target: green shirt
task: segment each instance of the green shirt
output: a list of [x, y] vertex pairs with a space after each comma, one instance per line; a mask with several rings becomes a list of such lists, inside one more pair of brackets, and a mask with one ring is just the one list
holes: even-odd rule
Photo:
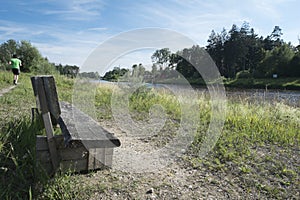
[[11, 68], [14, 69], [19, 69], [19, 68], [21, 65], [21, 60], [17, 58], [12, 58], [11, 61]]

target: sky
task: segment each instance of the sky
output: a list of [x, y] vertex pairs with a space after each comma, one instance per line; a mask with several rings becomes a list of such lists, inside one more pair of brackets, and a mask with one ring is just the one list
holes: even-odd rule
[[[119, 34], [137, 29], [150, 28], [162, 28], [178, 32], [190, 38], [201, 46], [207, 45], [207, 39], [213, 29], [219, 33], [224, 27], [228, 32], [234, 23], [240, 27], [244, 22], [248, 22], [258, 35], [264, 37], [270, 35], [275, 25], [282, 29], [282, 39], [295, 45], [299, 45], [300, 29], [299, 23], [300, 15], [300, 1], [296, 0], [212, 0], [117, 0], [25, 0], [1, 0], [0, 15], [0, 44], [12, 38], [17, 41], [27, 40], [40, 51], [43, 57], [48, 57], [49, 62], [82, 66], [91, 53], [104, 42]], [[148, 49], [129, 53], [120, 57], [119, 61], [114, 61], [112, 65], [131, 65], [137, 63], [149, 64], [152, 51]]]

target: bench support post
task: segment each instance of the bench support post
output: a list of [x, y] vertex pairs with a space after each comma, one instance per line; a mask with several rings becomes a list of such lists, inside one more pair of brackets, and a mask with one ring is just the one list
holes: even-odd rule
[[51, 158], [52, 165], [53, 167], [53, 171], [55, 171], [59, 166], [58, 154], [55, 141], [53, 135], [54, 131], [52, 126], [50, 114], [49, 112], [42, 114], [42, 116], [46, 132], [48, 145]]
[[[54, 84], [54, 81], [53, 77], [46, 77], [40, 76], [42, 77], [32, 77], [31, 79], [34, 90], [35, 95], [37, 98], [37, 106], [40, 108], [44, 125], [46, 131], [48, 146], [50, 154], [53, 170], [54, 173], [59, 166], [59, 159], [55, 141], [53, 135], [54, 131], [52, 125], [51, 114], [50, 116], [51, 109], [49, 109], [49, 103], [51, 95], [55, 98], [57, 98], [56, 90], [54, 85], [51, 87], [51, 83]], [[53, 79], [52, 83], [48, 80]], [[50, 88], [51, 88], [55, 88], [51, 90]]]

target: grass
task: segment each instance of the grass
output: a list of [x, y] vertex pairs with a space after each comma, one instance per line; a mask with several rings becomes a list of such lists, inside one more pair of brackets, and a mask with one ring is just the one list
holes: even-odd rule
[[[300, 90], [300, 81], [299, 77], [281, 78], [233, 78], [235, 79], [230, 78], [226, 78], [222, 77], [224, 84], [225, 88], [234, 88], [255, 89], [269, 89], [290, 90]], [[199, 78], [190, 78], [186, 80], [195, 87], [205, 87], [206, 85], [205, 81], [203, 79]], [[171, 79], [157, 80], [157, 83], [166, 84], [171, 84], [175, 83], [178, 84], [187, 84], [183, 80], [173, 78], [175, 79]]]
[[38, 173], [36, 173], [38, 170], [35, 163], [35, 133], [38, 133], [40, 130], [37, 123], [32, 123], [29, 118], [25, 117], [26, 118], [13, 119], [1, 129], [0, 136], [0, 152], [1, 167], [0, 172], [2, 179], [0, 183], [1, 199], [28, 199], [34, 192], [34, 183], [40, 178]]
[[261, 89], [275, 89], [294, 90], [300, 90], [300, 82], [299, 78], [287, 78], [267, 79], [263, 79], [245, 78], [237, 78], [239, 79], [235, 79], [231, 80], [229, 79], [225, 81], [225, 87], [242, 88]]
[[7, 71], [0, 71], [0, 89], [2, 89], [8, 87], [10, 85], [12, 85], [13, 81], [13, 76], [11, 72]]
[[[234, 177], [228, 182], [234, 186], [241, 188], [249, 194], [258, 194], [265, 198], [291, 199], [296, 197], [299, 186], [300, 177], [299, 170], [300, 112], [298, 107], [294, 107], [279, 103], [255, 102], [244, 99], [228, 101], [227, 114], [222, 135], [209, 155], [201, 159], [198, 152], [210, 118], [210, 105], [205, 95], [199, 95], [198, 103], [200, 112], [200, 122], [195, 139], [189, 151], [185, 154], [184, 161], [188, 166], [196, 170], [220, 175], [220, 177], [225, 177], [229, 174]], [[88, 199], [96, 193], [106, 193], [110, 191], [122, 191], [130, 194], [129, 190], [122, 189], [132, 185], [133, 189], [138, 192], [139, 180], [128, 182], [126, 186], [121, 184], [120, 179], [109, 172], [104, 172], [104, 176], [94, 184], [82, 180], [82, 176], [70, 173], [64, 174], [57, 174], [51, 179], [44, 179], [35, 176], [34, 169], [39, 170], [35, 167], [34, 154], [35, 134], [41, 134], [38, 125], [30, 122], [30, 107], [35, 107], [35, 101], [29, 79], [30, 75], [23, 74], [20, 78], [20, 84], [8, 94], [0, 97], [0, 116], [2, 120], [0, 124], [0, 151], [1, 161], [0, 170], [1, 176], [0, 189], [1, 199], [21, 199], [33, 197], [37, 199]], [[165, 110], [169, 119], [159, 136], [152, 138], [155, 145], [164, 145], [159, 142], [168, 132], [171, 136], [180, 123], [181, 112], [178, 101], [172, 93], [162, 90], [157, 91], [147, 88], [141, 88], [130, 96], [129, 110], [133, 119], [137, 121], [148, 121], [149, 110], [153, 105], [160, 104]], [[95, 101], [96, 112], [98, 121], [112, 120], [111, 100], [113, 91], [118, 92], [112, 85], [102, 85], [96, 88]], [[73, 81], [57, 75], [56, 80], [60, 100], [71, 102]], [[93, 172], [89, 176], [93, 176]]]
[[298, 154], [300, 135], [300, 112], [298, 108], [291, 107], [280, 103], [274, 104], [264, 103], [266, 104], [251, 103], [243, 101], [241, 102], [229, 103], [227, 116], [223, 133], [211, 154], [202, 160], [197, 157], [197, 151], [201, 142], [201, 134], [196, 139], [191, 153], [195, 155], [188, 158], [194, 168], [199, 169], [206, 168], [226, 174], [231, 174], [237, 177], [237, 184], [242, 184], [245, 189], [249, 190], [249, 193], [265, 193], [268, 198], [291, 198], [297, 189], [300, 177], [297, 165], [299, 165], [299, 158], [291, 159], [293, 155]]

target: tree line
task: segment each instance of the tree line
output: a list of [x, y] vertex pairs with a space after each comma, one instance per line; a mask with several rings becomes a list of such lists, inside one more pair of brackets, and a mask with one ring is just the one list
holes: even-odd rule
[[196, 69], [188, 62], [184, 58], [198, 62], [203, 56], [203, 50], [207, 51], [217, 66], [222, 76], [229, 78], [234, 78], [238, 75], [242, 74], [246, 77], [263, 78], [270, 78], [275, 74], [279, 77], [300, 77], [300, 45], [295, 47], [290, 43], [285, 42], [281, 37], [283, 34], [281, 29], [279, 26], [275, 26], [271, 34], [264, 38], [263, 36], [259, 36], [255, 33], [254, 29], [250, 27], [248, 23], [243, 23], [240, 29], [235, 23], [228, 32], [224, 28], [220, 33], [216, 33], [213, 29], [209, 36], [207, 46], [203, 48], [196, 46], [184, 49], [175, 53], [171, 53], [168, 48], [161, 49], [154, 52], [152, 56], [153, 63], [161, 66], [164, 65], [168, 68], [175, 69], [187, 78], [198, 78], [199, 75]]
[[276, 74], [280, 77], [300, 77], [300, 46], [295, 47], [290, 43], [285, 42], [281, 37], [283, 35], [282, 30], [279, 26], [275, 26], [271, 34], [265, 37], [261, 36], [260, 37], [255, 33], [254, 29], [250, 27], [248, 23], [243, 23], [240, 29], [235, 23], [228, 32], [224, 29], [221, 33], [217, 33], [213, 30], [210, 34], [206, 48], [207, 51], [215, 62], [222, 75], [226, 77], [235, 77], [238, 72], [243, 71], [248, 71], [250, 75], [257, 78], [270, 77], [274, 74]]
[[[259, 36], [245, 21], [240, 28], [234, 23], [229, 31], [224, 28], [220, 33], [216, 33], [213, 29], [207, 41], [208, 44], [204, 47], [196, 45], [190, 48], [186, 48], [174, 53], [167, 48], [156, 50], [151, 57], [153, 63], [151, 72], [143, 70], [139, 73], [145, 74], [149, 77], [149, 72], [153, 77], [166, 78], [173, 78], [179, 75], [173, 71], [175, 70], [183, 75], [186, 79], [198, 79], [202, 77], [199, 73], [188, 60], [200, 63], [204, 56], [203, 51], [207, 52], [213, 60], [218, 68], [222, 76], [226, 78], [236, 78], [237, 76], [247, 78], [272, 78], [274, 74], [279, 77], [300, 77], [300, 45], [294, 46], [289, 42], [285, 42], [282, 38], [282, 30], [279, 26], [275, 26], [271, 34], [265, 37]], [[123, 73], [119, 73], [124, 69], [118, 67], [106, 74], [102, 77], [107, 80], [115, 80]], [[132, 71], [137, 71], [141, 65], [132, 65]]]

